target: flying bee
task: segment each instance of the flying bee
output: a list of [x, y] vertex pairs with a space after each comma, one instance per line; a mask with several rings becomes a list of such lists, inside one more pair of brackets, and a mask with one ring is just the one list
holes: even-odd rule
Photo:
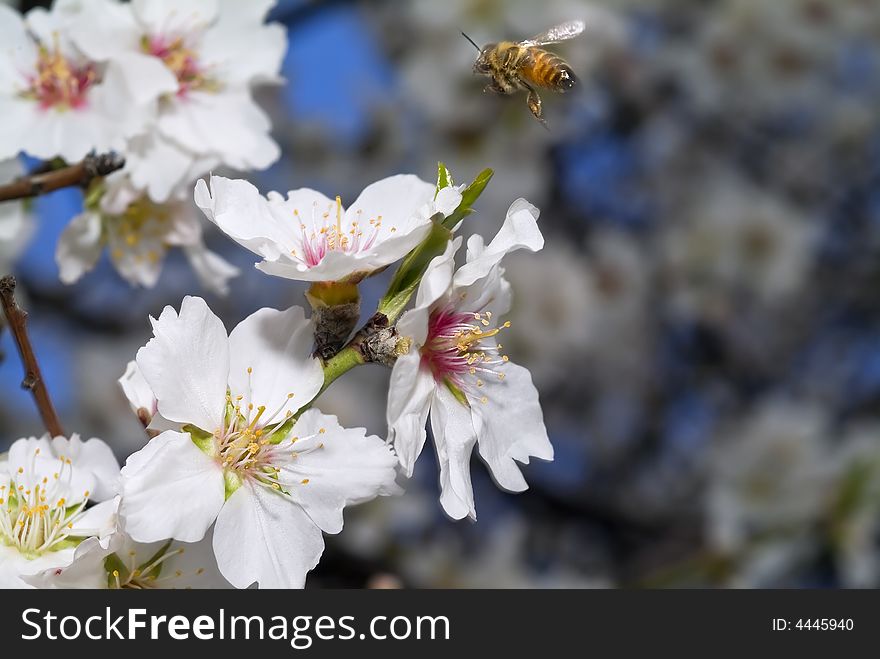
[[555, 26], [529, 39], [519, 42], [505, 41], [489, 44], [481, 49], [469, 36], [462, 32], [463, 36], [475, 46], [480, 53], [474, 65], [474, 72], [492, 78], [484, 90], [504, 95], [511, 94], [520, 89], [527, 90], [527, 104], [534, 117], [546, 128], [547, 124], [542, 115], [542, 102], [537, 87], [561, 93], [571, 90], [577, 84], [577, 78], [568, 63], [556, 54], [545, 50], [542, 46], [562, 42], [573, 38], [584, 32], [585, 24], [582, 20], [573, 20]]

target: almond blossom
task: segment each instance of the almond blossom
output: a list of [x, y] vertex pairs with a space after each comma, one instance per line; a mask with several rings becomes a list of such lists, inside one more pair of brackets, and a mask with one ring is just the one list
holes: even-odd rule
[[56, 251], [56, 257], [62, 282], [72, 284], [95, 266], [105, 246], [115, 268], [124, 279], [133, 285], [153, 287], [160, 276], [165, 253], [172, 247], [181, 247], [203, 286], [216, 293], [225, 294], [228, 290], [228, 280], [238, 274], [239, 270], [205, 247], [199, 221], [189, 204], [179, 201], [158, 204], [133, 188], [122, 178], [108, 183], [108, 189], [97, 202], [90, 204], [67, 225], [59, 239]]
[[[50, 438], [46, 435], [41, 438], [23, 438], [13, 443], [5, 459], [0, 464], [0, 588], [26, 588], [30, 586], [22, 579], [47, 569], [64, 568], [74, 560], [76, 546], [86, 538], [103, 538], [113, 531], [113, 502], [120, 468], [108, 446], [98, 438], [82, 442], [78, 436]], [[102, 503], [87, 508], [91, 501]]]
[[360, 429], [343, 429], [334, 418], [313, 409], [297, 413], [317, 395], [323, 383], [322, 366], [311, 355], [313, 327], [299, 306], [283, 311], [262, 308], [241, 322], [228, 336], [222, 323], [200, 298], [186, 297], [179, 314], [168, 306], [153, 323], [154, 337], [137, 353], [137, 366], [156, 397], [158, 414], [170, 422], [180, 424], [180, 430], [166, 430], [129, 458], [123, 468], [121, 513], [126, 531], [136, 542], [151, 543], [173, 538], [185, 542], [199, 541], [214, 524], [213, 548], [221, 573], [235, 587], [303, 587], [306, 573], [316, 565], [323, 550], [322, 531], [335, 534], [342, 529], [344, 506], [395, 492], [395, 456], [382, 441]]
[[344, 209], [340, 196], [333, 200], [314, 190], [306, 188], [290, 191], [286, 199], [277, 192], [270, 192], [268, 198], [261, 196], [255, 187], [247, 181], [211, 176], [210, 187], [201, 179], [195, 187], [195, 201], [209, 219], [231, 238], [264, 259], [256, 267], [269, 274], [301, 281], [336, 281], [352, 276], [363, 276], [397, 261], [424, 239], [430, 230], [432, 216], [439, 213], [445, 217], [451, 214], [461, 201], [460, 191], [453, 187], [445, 188], [435, 195], [435, 186], [412, 175], [396, 175], [369, 185], [348, 209]]
[[71, 28], [71, 39], [95, 61], [114, 63], [129, 86], [138, 91], [143, 99], [159, 102], [154, 120], [129, 143], [126, 171], [135, 187], [146, 191], [153, 200], [162, 202], [199, 175], [220, 164], [239, 169], [265, 168], [279, 157], [279, 148], [269, 135], [270, 121], [251, 96], [251, 87], [256, 83], [277, 81], [287, 36], [281, 24], [264, 24], [264, 18], [275, 1], [263, 0], [243, 3], [236, 0], [135, 0], [125, 4], [110, 0], [88, 0], [92, 16], [84, 17]]
[[499, 487], [512, 491], [523, 491], [528, 487], [515, 461], [527, 463], [532, 456], [547, 460], [553, 457], [535, 387], [527, 370], [510, 362], [497, 338], [510, 324], [500, 319], [510, 309], [511, 293], [500, 263], [505, 255], [520, 248], [534, 252], [543, 248], [543, 238], [536, 224], [538, 210], [522, 198], [512, 203], [501, 230], [487, 246], [478, 234], [471, 237], [467, 246], [467, 263], [454, 272], [454, 255], [460, 240], [450, 243], [444, 254], [430, 263], [417, 292], [415, 306], [401, 317], [397, 327], [406, 348], [393, 367], [387, 407], [389, 442], [393, 442], [405, 474], [410, 475], [426, 439], [425, 423], [429, 416], [440, 466], [441, 505], [452, 518], [476, 517], [470, 474], [470, 460], [475, 443]]
[[[183, 543], [169, 540], [152, 543], [136, 543], [124, 532], [119, 519], [114, 517], [115, 531], [107, 538], [89, 537], [77, 546], [73, 561], [66, 567], [48, 569], [23, 579], [37, 588], [50, 589], [157, 589], [230, 588], [229, 584], [218, 571], [211, 544], [211, 533], [198, 543]], [[118, 507], [119, 497], [113, 503]]]
[[69, 39], [69, 27], [73, 20], [94, 21], [97, 17], [82, 12], [80, 4], [74, 0], [57, 0], [50, 11], [35, 7], [24, 17], [9, 7], [0, 4], [0, 115], [4, 116], [0, 128], [0, 159], [11, 157], [22, 151], [32, 156], [45, 159], [60, 157], [69, 160], [79, 160], [92, 150], [122, 149], [125, 138], [140, 129], [147, 119], [150, 109], [147, 104], [140, 105], [130, 93], [118, 68], [88, 57]]

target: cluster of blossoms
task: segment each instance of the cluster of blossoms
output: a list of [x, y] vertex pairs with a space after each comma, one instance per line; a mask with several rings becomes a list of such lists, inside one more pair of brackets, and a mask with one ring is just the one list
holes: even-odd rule
[[57, 0], [49, 11], [38, 7], [22, 16], [8, 7], [0, 5], [0, 107], [4, 118], [0, 133], [0, 161], [22, 154], [45, 160], [78, 161], [92, 151], [115, 151], [125, 156], [126, 166], [103, 180], [95, 180], [86, 193], [84, 213], [76, 217], [60, 238], [56, 256], [62, 281], [72, 283], [94, 266], [105, 246], [117, 271], [133, 285], [152, 286], [157, 280], [166, 251], [173, 246], [181, 246], [204, 286], [222, 294], [236, 269], [205, 248], [198, 219], [184, 203], [195, 179], [213, 168], [224, 166], [242, 170], [266, 168], [279, 157], [279, 149], [269, 135], [270, 121], [251, 96], [253, 85], [278, 81], [281, 61], [286, 48], [286, 32], [281, 25], [263, 23], [274, 1], [196, 0], [175, 1]]
[[[323, 534], [341, 532], [345, 506], [400, 493], [426, 440], [429, 418], [440, 467], [440, 504], [451, 518], [476, 517], [469, 462], [475, 445], [499, 486], [514, 493], [528, 487], [517, 463], [554, 457], [529, 371], [510, 362], [499, 339], [511, 324], [503, 320], [511, 305], [511, 289], [503, 275], [502, 258], [516, 250], [539, 251], [543, 246], [536, 208], [521, 198], [513, 203], [498, 234], [487, 245], [479, 234], [469, 238], [465, 263], [456, 270], [454, 258], [462, 240], [452, 235], [481, 189], [452, 185], [443, 167], [436, 187], [411, 175], [396, 175], [368, 186], [349, 208], [308, 188], [264, 197], [248, 182], [213, 176], [195, 187], [196, 204], [223, 232], [264, 259], [256, 266], [268, 274], [312, 283], [307, 297], [314, 311], [310, 318], [302, 307], [257, 310], [229, 332], [201, 297], [184, 297], [178, 311], [168, 305], [152, 322], [153, 336], [128, 365], [119, 383], [151, 439], [120, 468], [101, 440], [19, 440], [9, 453], [7, 513], [1, 529], [6, 553], [0, 564], [3, 583], [41, 587], [302, 587], [324, 551]], [[314, 405], [336, 376], [367, 360], [393, 367], [387, 401], [388, 439], [344, 426]], [[341, 323], [333, 309], [359, 303], [357, 283], [397, 261], [402, 263], [375, 317], [344, 346], [320, 357], [316, 349], [328, 323]], [[342, 334], [347, 339], [355, 329], [352, 322]]]

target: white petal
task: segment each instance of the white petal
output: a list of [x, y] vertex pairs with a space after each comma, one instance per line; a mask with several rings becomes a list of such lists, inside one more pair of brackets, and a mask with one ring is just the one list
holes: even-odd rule
[[241, 84], [246, 85], [256, 82], [278, 81], [278, 73], [287, 45], [286, 28], [278, 23], [263, 25], [261, 17], [236, 18], [236, 14], [253, 11], [250, 6], [255, 2], [250, 1], [245, 3], [237, 2], [225, 3], [229, 9], [221, 9], [221, 21], [205, 34], [200, 45], [200, 59], [206, 66], [218, 71], [220, 76], [228, 84]]
[[346, 212], [347, 223], [353, 220], [358, 221], [363, 225], [370, 219], [380, 217], [384, 229], [383, 236], [393, 227], [397, 229], [396, 233], [409, 231], [417, 224], [424, 224], [428, 218], [420, 217], [419, 211], [434, 198], [435, 186], [422, 180], [415, 176], [400, 174], [383, 179], [366, 187]]
[[527, 484], [514, 460], [528, 464], [531, 456], [546, 460], [552, 460], [553, 452], [544, 423], [537, 392], [527, 369], [512, 363], [508, 363], [500, 370], [505, 376], [503, 380], [488, 377], [485, 388], [487, 403], [474, 403], [472, 407], [474, 423], [477, 431], [480, 456], [485, 460], [498, 484], [509, 491], [521, 491], [527, 489]]
[[270, 208], [269, 203], [252, 184], [243, 180], [234, 180], [211, 175], [210, 188], [201, 178], [196, 185], [194, 195], [196, 205], [226, 234], [241, 245], [268, 260], [276, 260], [282, 254], [287, 255], [299, 245], [294, 236], [299, 228], [292, 213], [286, 218], [279, 218]]
[[247, 89], [226, 88], [221, 92], [190, 92], [183, 97], [175, 97], [164, 108], [158, 119], [158, 128], [161, 134], [194, 154], [217, 153], [225, 164], [238, 169], [264, 169], [273, 163], [280, 155], [280, 150], [269, 134], [270, 122], [266, 114], [255, 102]]
[[39, 589], [102, 589], [107, 588], [107, 572], [104, 565], [104, 560], [111, 550], [101, 547], [98, 538], [92, 538], [86, 539], [77, 546], [74, 559], [67, 567], [59, 567], [41, 571], [31, 576], [22, 577], [25, 582]]
[[95, 266], [103, 248], [101, 240], [101, 216], [97, 213], [87, 211], [76, 216], [65, 228], [60, 236], [57, 244], [55, 257], [61, 281], [66, 284], [71, 284], [75, 282], [86, 272], [90, 270]]
[[19, 553], [16, 549], [0, 544], [0, 588], [13, 589], [33, 588], [30, 584], [26, 583], [23, 579], [49, 569], [66, 567], [73, 561], [75, 550], [71, 547], [56, 551], [47, 552], [33, 558], [29, 558]]
[[504, 224], [492, 241], [484, 248], [480, 237], [474, 235], [468, 244], [468, 262], [455, 273], [454, 284], [457, 288], [469, 286], [490, 273], [506, 254], [522, 248], [534, 252], [543, 248], [544, 240], [537, 225], [539, 210], [524, 199], [518, 199], [509, 208]]
[[189, 181], [189, 175], [197, 157], [155, 133], [144, 137], [130, 140], [126, 155], [126, 170], [129, 174], [133, 185], [138, 188], [146, 190], [150, 198], [157, 203], [164, 203], [176, 192], [178, 188]]
[[69, 439], [62, 437], [55, 437], [52, 441], [53, 450], [56, 455], [63, 455], [69, 457], [76, 468], [89, 471], [95, 476], [95, 486], [90, 498], [95, 501], [104, 501], [113, 497], [117, 494], [120, 469], [119, 464], [110, 447], [102, 440], [93, 438], [83, 443], [77, 434], [73, 434]]
[[73, 523], [71, 535], [75, 537], [93, 537], [106, 547], [106, 540], [116, 531], [118, 520], [117, 512], [119, 499], [118, 497], [112, 500], [106, 500], [85, 510]]
[[227, 295], [229, 291], [229, 280], [236, 277], [240, 274], [240, 270], [214, 252], [201, 245], [184, 247], [184, 252], [200, 283], [212, 292], [219, 295]]
[[141, 373], [134, 360], [128, 362], [124, 374], [117, 380], [133, 411], [138, 414], [141, 409], [147, 414], [147, 423], [158, 410], [156, 399], [149, 385]]
[[135, 103], [141, 105], [155, 101], [165, 94], [171, 94], [178, 91], [178, 82], [176, 76], [157, 58], [136, 52], [127, 52], [116, 55], [110, 65], [119, 68], [122, 80], [128, 93]]
[[436, 385], [433, 375], [421, 366], [421, 359], [418, 351], [411, 350], [408, 354], [402, 355], [397, 359], [391, 374], [387, 405], [388, 441], [394, 445], [399, 461], [406, 476], [411, 476], [415, 462], [422, 450], [426, 437], [425, 425]]
[[440, 468], [441, 504], [445, 512], [454, 519], [460, 519], [466, 516], [476, 519], [476, 515], [470, 473], [470, 460], [476, 437], [469, 409], [453, 397], [446, 387], [441, 386], [437, 388], [430, 414], [432, 430]]
[[7, 459], [9, 470], [13, 472], [20, 468], [26, 468], [33, 456], [39, 454], [45, 457], [50, 457], [54, 455], [53, 447], [50, 439], [48, 433], [39, 438], [31, 437], [18, 439], [9, 447], [7, 455]]
[[131, 7], [140, 24], [144, 26], [149, 34], [185, 34], [211, 24], [216, 18], [218, 9], [216, 0], [132, 0]]
[[454, 264], [454, 258], [462, 239], [458, 237], [448, 243], [443, 254], [434, 258], [428, 265], [417, 290], [415, 304], [413, 309], [405, 313], [398, 323], [398, 331], [402, 336], [411, 337], [417, 346], [423, 346], [427, 336], [430, 310], [449, 294], [453, 278]]
[[122, 498], [120, 514], [124, 521], [126, 531], [138, 542], [154, 542], [171, 538], [187, 542], [199, 541], [216, 518], [224, 502], [224, 478], [220, 466], [193, 444], [189, 434], [166, 431], [148, 442], [144, 448], [130, 456], [122, 470]]
[[263, 486], [246, 483], [235, 491], [223, 507], [214, 530], [214, 550], [219, 568], [227, 580], [236, 588], [245, 588], [256, 582], [262, 588], [303, 588], [305, 581], [306, 573], [317, 565], [324, 548], [322, 533], [303, 509], [293, 503], [287, 496]]
[[139, 368], [158, 400], [158, 410], [166, 419], [182, 423], [191, 423], [208, 432], [213, 432], [222, 426], [225, 409], [229, 360], [228, 340], [222, 321], [212, 313], [203, 299], [186, 296], [182, 302], [180, 316], [170, 307], [165, 307], [158, 320], [153, 320], [154, 338], [138, 351], [136, 360]]
[[[295, 425], [293, 431], [296, 436], [303, 437], [317, 435], [322, 446], [291, 459], [282, 468], [283, 478], [294, 483], [288, 490], [292, 499], [302, 506], [317, 525], [326, 533], [339, 533], [343, 526], [343, 508], [347, 505], [361, 503], [382, 495], [397, 493], [398, 489], [395, 483], [396, 458], [384, 441], [375, 436], [368, 436], [363, 428], [345, 429], [340, 426], [336, 417], [322, 414], [319, 410], [312, 409], [305, 412]], [[291, 447], [285, 443], [285, 452], [296, 451], [296, 443]]]
[[75, 45], [92, 60], [104, 61], [118, 57], [127, 51], [138, 50], [141, 31], [132, 13], [130, 4], [116, 2], [112, 0], [90, 0], [86, 5], [87, 11], [83, 11], [73, 20], [68, 32]]
[[267, 411], [261, 419], [267, 423], [269, 415], [280, 410], [274, 421], [283, 420], [285, 411], [295, 412], [313, 399], [323, 384], [323, 371], [319, 360], [312, 357], [314, 324], [306, 320], [304, 309], [295, 306], [283, 311], [267, 308], [260, 309], [241, 322], [229, 335], [230, 359], [229, 385], [232, 396], [242, 395], [242, 410], [252, 403], [255, 407], [264, 405]]

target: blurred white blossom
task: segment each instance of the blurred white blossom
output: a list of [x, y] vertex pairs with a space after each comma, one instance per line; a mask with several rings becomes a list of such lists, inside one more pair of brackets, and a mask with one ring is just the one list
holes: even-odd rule
[[146, 191], [153, 200], [161, 203], [213, 167], [224, 165], [239, 169], [264, 169], [279, 157], [279, 149], [269, 135], [270, 121], [251, 96], [254, 84], [279, 81], [279, 66], [286, 48], [286, 30], [279, 24], [264, 24], [264, 18], [275, 1], [265, 0], [243, 3], [232, 0], [135, 0], [125, 4], [110, 0], [88, 0], [89, 12], [71, 28], [73, 41], [95, 61], [115, 64], [132, 93], [156, 105], [156, 116], [129, 145], [126, 173], [135, 188]]
[[176, 200], [158, 204], [126, 183], [126, 178], [107, 182], [107, 188], [98, 201], [90, 204], [66, 226], [59, 239], [56, 249], [56, 258], [62, 283], [73, 284], [95, 266], [105, 247], [115, 268], [124, 279], [134, 286], [154, 287], [159, 278], [166, 253], [171, 246], [182, 248], [202, 285], [215, 293], [224, 294], [228, 291], [228, 280], [238, 274], [239, 270], [205, 247], [198, 216], [190, 203]]

